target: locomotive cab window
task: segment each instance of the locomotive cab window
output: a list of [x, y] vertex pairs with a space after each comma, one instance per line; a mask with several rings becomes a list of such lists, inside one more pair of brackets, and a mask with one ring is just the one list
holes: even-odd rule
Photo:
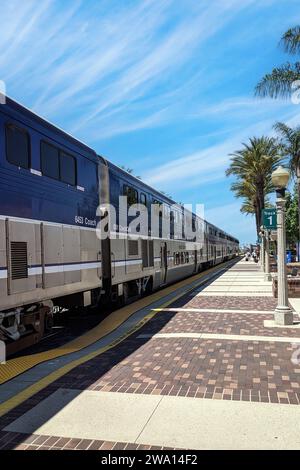
[[76, 162], [74, 157], [64, 152], [61, 152], [60, 159], [60, 177], [61, 181], [70, 185], [75, 186], [76, 184]]
[[43, 175], [59, 180], [59, 150], [52, 145], [42, 141], [41, 144], [41, 170]]
[[6, 127], [6, 154], [8, 162], [20, 167], [27, 169], [30, 167], [30, 147], [29, 136], [26, 130], [19, 128], [12, 124], [8, 124]]

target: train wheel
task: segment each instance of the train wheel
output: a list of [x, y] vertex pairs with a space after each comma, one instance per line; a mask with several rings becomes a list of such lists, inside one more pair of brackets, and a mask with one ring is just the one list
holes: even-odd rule
[[54, 321], [52, 312], [50, 312], [45, 315], [44, 325], [45, 323], [45, 330], [46, 332], [50, 332], [52, 329], [54, 325]]

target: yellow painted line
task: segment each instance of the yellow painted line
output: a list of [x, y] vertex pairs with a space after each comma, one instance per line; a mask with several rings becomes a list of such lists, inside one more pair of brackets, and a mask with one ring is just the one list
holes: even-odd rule
[[[115, 347], [141, 328], [159, 312], [154, 311], [149, 313], [129, 331], [108, 345], [98, 349], [81, 357], [58, 369], [42, 379], [35, 383], [0, 405], [0, 417], [4, 415], [14, 408], [22, 403], [76, 367]], [[195, 280], [199, 279], [210, 272], [218, 271], [219, 266], [217, 266], [178, 283], [163, 290], [170, 293], [179, 288], [189, 284]], [[196, 288], [200, 284], [198, 284], [185, 290], [176, 296], [162, 304], [158, 310], [162, 310], [166, 307]], [[145, 304], [148, 305], [154, 302], [153, 297], [157, 298], [157, 294], [162, 292], [158, 292], [148, 297], [153, 299]], [[146, 299], [142, 299], [136, 302], [135, 305], [145, 300]], [[135, 311], [136, 311], [143, 307], [138, 307]], [[125, 308], [120, 310], [126, 310], [126, 306]]]
[[201, 278], [211, 272], [217, 271], [220, 267], [220, 264], [206, 271], [186, 279], [166, 288], [162, 291], [158, 291], [151, 295], [113, 312], [98, 325], [77, 338], [57, 348], [39, 353], [19, 357], [9, 360], [4, 364], [0, 365], [0, 385], [21, 374], [35, 366], [45, 361], [52, 360], [65, 355], [76, 352], [87, 347], [112, 332], [128, 319], [132, 314], [141, 309], [160, 299], [162, 295], [165, 296], [170, 294], [176, 290], [187, 285], [196, 280]]

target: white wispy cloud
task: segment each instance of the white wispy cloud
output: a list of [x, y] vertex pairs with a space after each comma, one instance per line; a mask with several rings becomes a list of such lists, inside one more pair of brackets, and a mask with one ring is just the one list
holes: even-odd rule
[[[160, 125], [173, 120], [174, 110], [170, 90], [179, 86], [175, 79], [176, 75], [192, 58], [195, 51], [204, 46], [206, 40], [219, 31], [244, 9], [255, 4], [254, 0], [200, 1], [185, 0], [184, 5], [174, 0], [148, 0], [126, 3], [104, 0], [100, 2], [89, 2], [89, 7], [85, 8], [86, 2], [80, 0], [60, 2], [56, 0], [47, 0], [37, 5], [36, 0], [12, 0], [1, 7], [2, 18], [3, 52], [0, 59], [0, 75], [7, 83], [8, 92], [20, 99], [24, 97], [27, 105], [33, 106], [35, 110], [51, 120], [64, 122], [68, 131], [78, 132], [88, 140], [98, 136], [102, 138], [143, 128]], [[182, 79], [190, 83], [189, 87], [182, 87], [180, 99], [182, 104], [192, 91], [193, 76], [199, 76], [199, 71], [194, 71]], [[144, 101], [150, 94], [165, 102], [148, 111]], [[135, 119], [129, 109], [134, 103], [137, 110]]]
[[[243, 142], [245, 142], [249, 137], [265, 135], [276, 135], [273, 128], [274, 122], [273, 116], [241, 129], [222, 142], [197, 151], [191, 154], [185, 155], [178, 158], [170, 159], [164, 164], [149, 170], [142, 173], [142, 177], [150, 184], [155, 186], [158, 185], [164, 189], [168, 190], [180, 181], [181, 188], [192, 187], [225, 178], [225, 170], [228, 166], [229, 162], [229, 155], [240, 148]], [[300, 125], [300, 109], [295, 105], [292, 110], [286, 114], [281, 116], [281, 119], [288, 124]]]

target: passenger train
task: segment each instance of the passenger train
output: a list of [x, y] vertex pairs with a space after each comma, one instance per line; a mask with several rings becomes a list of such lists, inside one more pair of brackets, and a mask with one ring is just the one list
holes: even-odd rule
[[[99, 155], [95, 151], [14, 101], [8, 98], [5, 104], [0, 105], [0, 337], [12, 352], [38, 341], [53, 326], [53, 314], [59, 309], [69, 309], [75, 306], [88, 306], [111, 302], [121, 305], [132, 299], [237, 256], [239, 241], [215, 226], [203, 220], [198, 225], [199, 217], [192, 213], [192, 225], [202, 232], [202, 243], [190, 241], [183, 231], [180, 237], [174, 236], [174, 229], [183, 223], [183, 206], [177, 205], [176, 211], [171, 211], [174, 201]], [[129, 235], [127, 226], [122, 228], [119, 223], [118, 200], [119, 195], [127, 197], [131, 204], [141, 203], [150, 209], [151, 203], [165, 208], [159, 215], [161, 222], [169, 208], [171, 223], [170, 235], [164, 237], [160, 230], [157, 237], [149, 236]], [[116, 223], [108, 228], [108, 237], [97, 237], [97, 226], [108, 215], [107, 208], [111, 205], [116, 207], [117, 217]]]

